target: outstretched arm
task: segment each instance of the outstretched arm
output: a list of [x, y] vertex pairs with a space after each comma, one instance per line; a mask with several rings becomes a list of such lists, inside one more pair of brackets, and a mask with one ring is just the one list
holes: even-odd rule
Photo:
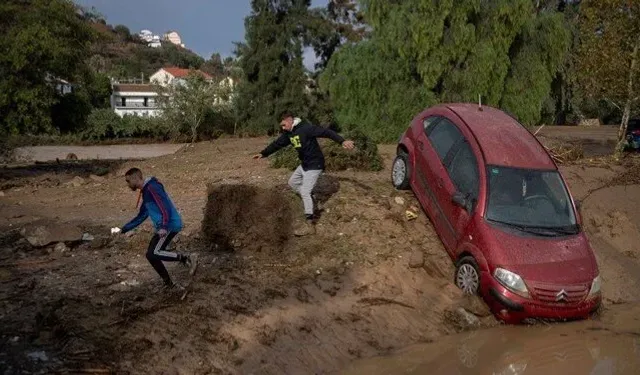
[[260, 152], [260, 155], [264, 158], [265, 158], [279, 150], [290, 145], [290, 140], [288, 136], [286, 134], [282, 134], [277, 139], [267, 146], [264, 150]]
[[144, 221], [148, 216], [148, 212], [144, 204], [145, 203], [143, 203], [140, 208], [138, 215], [129, 222], [122, 227], [122, 232], [123, 234], [128, 232], [134, 229], [144, 222]]
[[327, 138], [331, 139], [337, 143], [341, 144], [344, 148], [349, 149], [353, 149], [354, 145], [353, 141], [349, 140], [345, 140], [344, 138], [334, 131], [328, 128], [324, 128], [320, 126], [312, 126], [312, 136], [322, 138]]

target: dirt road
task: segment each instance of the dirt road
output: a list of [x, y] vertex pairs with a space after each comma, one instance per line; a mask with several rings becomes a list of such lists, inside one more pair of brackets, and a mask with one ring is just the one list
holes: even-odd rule
[[[263, 147], [267, 139], [230, 139], [197, 145], [159, 158], [101, 165], [103, 176], [94, 176], [85, 163], [66, 163], [45, 168], [0, 170], [0, 181], [5, 181], [0, 200], [0, 303], [0, 367], [8, 369], [6, 373], [90, 369], [106, 373], [227, 374], [328, 373], [338, 371], [355, 359], [385, 354], [416, 343], [430, 342], [465, 328], [451, 312], [475, 302], [465, 300], [451, 283], [453, 268], [429, 222], [419, 209], [419, 219], [408, 221], [403, 212], [418, 204], [410, 193], [393, 191], [388, 178], [395, 146], [380, 146], [386, 165], [385, 170], [375, 173], [346, 171], [326, 175], [321, 185], [327, 187], [317, 236], [299, 239], [287, 235], [291, 228], [283, 228], [279, 246], [273, 246], [273, 217], [265, 213], [274, 202], [257, 202], [251, 193], [229, 194], [226, 202], [249, 213], [238, 224], [246, 226], [249, 240], [230, 238], [230, 248], [217, 249], [199, 233], [208, 206], [207, 184], [233, 184], [256, 187], [262, 196], [290, 202], [278, 218], [294, 218], [302, 217], [299, 201], [285, 187], [290, 171], [269, 169], [265, 161], [252, 160], [250, 156]], [[595, 163], [562, 167], [575, 196], [584, 199], [584, 215], [602, 272], [605, 301], [602, 324], [607, 325], [606, 316], [640, 301], [640, 251], [637, 247], [640, 186], [624, 172], [638, 169], [637, 161], [624, 161], [630, 165], [613, 166]], [[181, 249], [200, 252], [202, 263], [187, 296], [165, 295], [156, 291], [159, 281], [143, 255], [150, 234], [148, 224], [132, 239], [109, 240], [108, 229], [135, 216], [136, 194], [128, 190], [122, 178], [123, 171], [135, 165], [161, 180], [179, 208], [187, 226], [177, 245]], [[18, 229], [31, 222], [55, 222], [77, 226], [97, 237], [93, 242], [70, 244], [70, 248], [33, 248], [20, 235]], [[480, 308], [478, 327], [492, 327], [497, 323]], [[169, 267], [176, 280], [187, 280], [186, 269]]]
[[108, 160], [133, 159], [143, 159], [172, 154], [181, 148], [186, 144], [138, 144], [134, 145], [116, 145], [94, 146], [38, 146], [17, 148], [13, 153], [18, 161], [44, 162], [49, 161], [53, 161], [57, 159], [64, 160], [70, 152], [75, 154], [79, 160], [88, 159]]

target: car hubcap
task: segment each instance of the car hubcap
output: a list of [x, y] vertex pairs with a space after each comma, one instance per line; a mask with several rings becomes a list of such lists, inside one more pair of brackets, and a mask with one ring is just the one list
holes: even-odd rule
[[397, 158], [394, 163], [393, 168], [392, 175], [393, 173], [393, 180], [395, 185], [398, 186], [402, 184], [405, 178], [406, 172], [406, 168], [405, 164], [403, 160], [399, 158]]
[[456, 283], [459, 288], [463, 290], [464, 293], [469, 294], [476, 294], [478, 289], [479, 283], [479, 277], [475, 269], [472, 265], [468, 264], [463, 264], [459, 269], [456, 280]]

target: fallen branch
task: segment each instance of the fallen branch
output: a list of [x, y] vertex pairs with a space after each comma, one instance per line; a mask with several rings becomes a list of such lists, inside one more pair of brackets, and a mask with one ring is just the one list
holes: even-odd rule
[[382, 297], [366, 297], [361, 299], [360, 300], [359, 298], [358, 303], [363, 303], [371, 306], [372, 305], [378, 305], [393, 304], [401, 306], [412, 309], [415, 309], [415, 307], [411, 305], [401, 302], [386, 298]]

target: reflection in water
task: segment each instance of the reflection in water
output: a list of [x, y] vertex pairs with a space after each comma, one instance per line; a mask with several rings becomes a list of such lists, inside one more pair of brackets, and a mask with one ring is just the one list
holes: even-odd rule
[[343, 374], [448, 374], [529, 375], [534, 374], [551, 375], [582, 374], [599, 375], [640, 374], [640, 341], [636, 334], [620, 333], [594, 328], [585, 323], [578, 323], [538, 327], [507, 327], [447, 337], [435, 343], [414, 346], [401, 351], [392, 356], [367, 359], [355, 362], [345, 370]]

